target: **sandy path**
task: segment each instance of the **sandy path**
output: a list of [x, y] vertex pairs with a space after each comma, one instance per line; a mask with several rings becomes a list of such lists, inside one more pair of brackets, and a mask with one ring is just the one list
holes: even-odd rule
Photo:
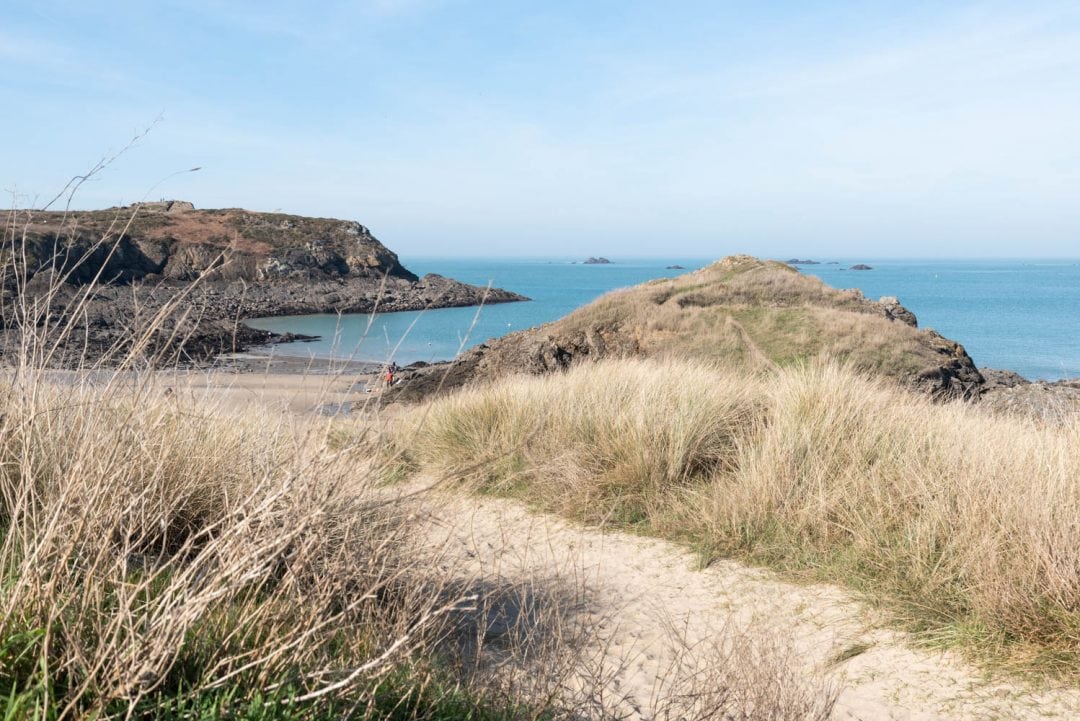
[[833, 719], [928, 721], [932, 719], [1080, 719], [1080, 689], [1027, 689], [1008, 679], [990, 678], [951, 655], [912, 648], [899, 633], [876, 628], [871, 613], [843, 590], [826, 585], [800, 586], [783, 582], [767, 571], [723, 561], [699, 571], [691, 554], [668, 542], [571, 525], [553, 517], [529, 513], [513, 502], [434, 491], [424, 503], [432, 517], [430, 542], [443, 551], [447, 567], [480, 578], [517, 579], [558, 576], [583, 586], [598, 618], [603, 618], [608, 653], [633, 661], [618, 671], [617, 686], [628, 697], [637, 718], [648, 718], [657, 676], [662, 675], [673, 657], [671, 625], [678, 626], [691, 644], [751, 622], [770, 628], [792, 644], [796, 661], [809, 674], [828, 674], [843, 685]]

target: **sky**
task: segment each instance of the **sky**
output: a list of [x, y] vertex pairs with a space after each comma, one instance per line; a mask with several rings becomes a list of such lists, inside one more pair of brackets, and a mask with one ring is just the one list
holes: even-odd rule
[[0, 113], [0, 183], [10, 205], [38, 208], [102, 159], [120, 155], [79, 189], [74, 208], [108, 207], [145, 199], [180, 198], [202, 207], [235, 207], [358, 220], [399, 255], [718, 257], [739, 251], [772, 257], [1080, 257], [1080, 2], [721, 2], [382, 0], [328, 2], [0, 0], [0, 53], [5, 112]]

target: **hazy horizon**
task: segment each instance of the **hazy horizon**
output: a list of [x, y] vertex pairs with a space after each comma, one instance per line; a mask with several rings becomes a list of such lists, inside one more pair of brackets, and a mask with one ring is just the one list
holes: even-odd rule
[[767, 257], [1072, 259], [1080, 246], [1080, 8], [1067, 2], [1001, 3], [776, 3], [748, 8], [735, 3], [689, 2], [665, 7], [639, 2], [492, 4], [453, 0], [376, 0], [328, 3], [315, 10], [285, 3], [115, 2], [102, 9], [67, 0], [10, 3], [0, 37], [7, 78], [0, 179], [19, 207], [35, 206], [150, 125], [150, 132], [78, 194], [75, 207], [97, 208], [165, 197], [192, 201], [198, 207], [231, 207], [358, 220], [399, 255], [478, 257], [718, 257], [741, 252]]

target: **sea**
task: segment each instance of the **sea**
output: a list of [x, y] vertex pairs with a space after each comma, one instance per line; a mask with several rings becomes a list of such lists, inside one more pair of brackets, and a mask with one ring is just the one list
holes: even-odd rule
[[[930, 327], [963, 345], [979, 366], [1013, 370], [1030, 379], [1055, 380], [1080, 377], [1080, 260], [936, 260], [837, 258], [798, 268], [836, 288], [858, 288], [870, 299], [894, 295], [917, 316], [920, 327]], [[247, 324], [265, 330], [320, 336], [319, 340], [274, 346], [277, 355], [332, 357], [381, 363], [393, 360], [400, 364], [448, 360], [478, 343], [554, 320], [610, 291], [660, 277], [673, 277], [707, 265], [715, 259], [689, 258], [611, 258], [612, 264], [593, 265], [553, 258], [473, 258], [401, 257], [403, 265], [419, 275], [431, 272], [481, 286], [489, 284], [528, 296], [529, 302], [384, 314], [311, 315], [250, 319]], [[869, 265], [872, 270], [850, 270], [857, 263]]]

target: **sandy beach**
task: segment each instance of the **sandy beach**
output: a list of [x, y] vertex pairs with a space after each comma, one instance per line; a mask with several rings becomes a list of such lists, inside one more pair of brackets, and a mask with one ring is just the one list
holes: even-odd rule
[[258, 352], [232, 354], [219, 357], [216, 367], [205, 370], [165, 371], [161, 373], [161, 382], [164, 387], [200, 400], [209, 399], [227, 409], [244, 409], [255, 405], [296, 414], [347, 415], [354, 409], [375, 402], [385, 388], [378, 367], [368, 363], [287, 356]]
[[[223, 411], [243, 411], [257, 406], [271, 411], [305, 415], [345, 415], [375, 403], [385, 389], [381, 370], [375, 365], [363, 362], [282, 356], [270, 353], [250, 352], [219, 356], [214, 365], [206, 367], [180, 368], [156, 371], [153, 380], [155, 391], [204, 403]], [[107, 384], [141, 384], [147, 382], [146, 375], [138, 372], [119, 372], [109, 369], [88, 370], [50, 370], [45, 374], [50, 381], [62, 385], [84, 384], [101, 387]]]

